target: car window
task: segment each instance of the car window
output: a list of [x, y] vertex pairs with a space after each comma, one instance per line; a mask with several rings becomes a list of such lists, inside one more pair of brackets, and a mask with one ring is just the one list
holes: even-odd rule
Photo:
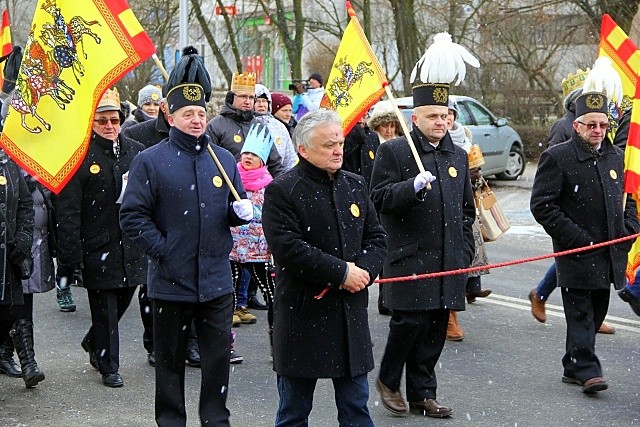
[[466, 106], [466, 103], [457, 103], [457, 112], [458, 112], [456, 120], [458, 122], [464, 126], [473, 125], [475, 124], [473, 119], [470, 114]]
[[494, 121], [492, 116], [480, 105], [472, 102], [465, 102], [465, 106], [469, 109], [477, 125], [492, 125]]

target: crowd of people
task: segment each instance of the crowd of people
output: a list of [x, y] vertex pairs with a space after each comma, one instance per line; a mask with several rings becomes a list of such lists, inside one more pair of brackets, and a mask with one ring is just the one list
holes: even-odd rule
[[[473, 194], [483, 183], [481, 163], [472, 159], [472, 136], [457, 120], [457, 105], [449, 99], [449, 85], [459, 77], [461, 59], [445, 73], [428, 73], [429, 50], [417, 65], [412, 76], [414, 109], [409, 133], [388, 101], [382, 101], [344, 136], [339, 114], [319, 107], [324, 90], [320, 73], [310, 74], [308, 91], [296, 86], [292, 98], [258, 83], [253, 73], [235, 73], [220, 113], [207, 121], [210, 81], [201, 59], [193, 48], [185, 50], [166, 86], [145, 86], [138, 92], [137, 109], [128, 117], [116, 89], [106, 91], [95, 109], [88, 152], [77, 172], [59, 194], [53, 195], [0, 151], [1, 251], [5, 260], [0, 297], [0, 373], [21, 378], [29, 389], [46, 379], [34, 356], [33, 294], [55, 289], [60, 311], [75, 311], [70, 283], [86, 287], [92, 324], [79, 343], [106, 387], [121, 387], [118, 324], [137, 292], [148, 363], [155, 367], [155, 422], [161, 426], [186, 426], [185, 363], [202, 368], [199, 416], [203, 425], [229, 426], [227, 399], [230, 364], [244, 362], [236, 347], [235, 326], [257, 324], [253, 309], [267, 309], [267, 331], [280, 401], [275, 416], [275, 426], [306, 426], [318, 378], [332, 379], [340, 425], [372, 426], [367, 375], [375, 368], [368, 322], [368, 288], [376, 278], [398, 278], [488, 264]], [[567, 116], [552, 131], [553, 145], [542, 154], [531, 197], [531, 210], [559, 251], [640, 232], [635, 201], [630, 198], [622, 209], [622, 150], [607, 137], [609, 96], [585, 87], [567, 97]], [[465, 337], [456, 313], [492, 292], [480, 284], [487, 269], [470, 274], [408, 279], [409, 283], [380, 285], [377, 311], [390, 317], [388, 338], [375, 382], [383, 407], [395, 416], [451, 417], [454, 409], [437, 401], [436, 367], [446, 340], [460, 341]], [[544, 302], [553, 288], [561, 286], [567, 324], [567, 352], [563, 359], [563, 382], [580, 385], [586, 394], [607, 389], [595, 348], [595, 332], [604, 332], [611, 282], [640, 316], [639, 288], [625, 285], [624, 270], [629, 243], [609, 248], [557, 259], [546, 277], [548, 291], [531, 290], [532, 313], [544, 322]], [[406, 400], [400, 383], [404, 373]]]

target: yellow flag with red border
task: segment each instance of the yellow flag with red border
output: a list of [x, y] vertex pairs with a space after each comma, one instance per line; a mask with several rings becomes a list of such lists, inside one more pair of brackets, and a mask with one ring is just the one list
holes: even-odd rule
[[321, 103], [321, 107], [336, 110], [342, 121], [343, 134], [346, 135], [357, 122], [380, 98], [384, 93], [388, 81], [367, 39], [350, 2], [345, 2], [350, 21], [345, 30], [325, 88], [325, 94]]
[[14, 91], [11, 96], [9, 112], [0, 141], [0, 145], [21, 167], [55, 193], [59, 192], [73, 175], [85, 157], [91, 134], [94, 112], [103, 93], [123, 76], [155, 52], [154, 46], [125, 0], [38, 0]]
[[[4, 10], [2, 14], [2, 21], [0, 27], [0, 56], [4, 57], [5, 56], [10, 54], [12, 50], [12, 40], [8, 10]], [[4, 81], [4, 66], [0, 66], [0, 89], [2, 88]]]
[[[622, 29], [610, 16], [605, 14], [602, 19], [599, 50], [599, 56], [606, 56], [610, 58], [622, 81], [624, 96], [621, 105], [622, 110], [633, 107], [625, 152], [625, 162], [624, 191], [631, 194], [636, 200], [640, 200], [640, 88], [638, 84], [640, 73], [640, 51], [635, 44]], [[626, 276], [629, 282], [633, 283], [635, 279], [635, 274], [640, 264], [640, 241], [636, 239], [629, 253], [626, 271]]]

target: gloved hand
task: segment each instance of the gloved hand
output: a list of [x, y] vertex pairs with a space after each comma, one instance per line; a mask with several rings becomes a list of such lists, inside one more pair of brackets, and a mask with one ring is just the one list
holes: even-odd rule
[[249, 221], [253, 219], [253, 206], [250, 200], [246, 199], [243, 199], [239, 201], [234, 201], [232, 204], [234, 211], [238, 217], [246, 221]]
[[425, 171], [425, 172], [420, 173], [415, 177], [413, 185], [414, 185], [414, 191], [417, 193], [421, 190], [426, 187], [427, 184], [436, 180], [436, 179], [429, 171]]
[[9, 255], [9, 259], [12, 264], [19, 266], [31, 253], [30, 249], [25, 243], [21, 242], [17, 242], [10, 251]]

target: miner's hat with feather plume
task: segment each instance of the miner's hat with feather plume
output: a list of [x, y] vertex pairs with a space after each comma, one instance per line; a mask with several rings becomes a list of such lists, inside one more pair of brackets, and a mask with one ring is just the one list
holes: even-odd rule
[[412, 85], [413, 93], [414, 107], [429, 105], [448, 106], [449, 88], [454, 81], [456, 86], [463, 81], [466, 74], [465, 62], [475, 67], [479, 67], [479, 61], [465, 48], [453, 42], [450, 34], [443, 32], [435, 35], [433, 43], [416, 64], [411, 74], [410, 81]]
[[622, 82], [620, 76], [613, 66], [611, 59], [607, 57], [600, 57], [595, 62], [593, 67], [585, 79], [581, 95], [575, 100], [576, 108], [576, 118], [591, 112], [599, 112], [608, 114], [609, 110], [609, 100], [617, 105], [621, 105], [623, 98], [623, 91]]
[[177, 86], [186, 83], [195, 83], [201, 86], [204, 92], [205, 97], [205, 101], [209, 101], [212, 88], [210, 76], [204, 65], [202, 58], [198, 55], [198, 51], [192, 46], [188, 46], [182, 49], [182, 56], [171, 72], [168, 81], [163, 88], [163, 96], [167, 96], [172, 89]]

